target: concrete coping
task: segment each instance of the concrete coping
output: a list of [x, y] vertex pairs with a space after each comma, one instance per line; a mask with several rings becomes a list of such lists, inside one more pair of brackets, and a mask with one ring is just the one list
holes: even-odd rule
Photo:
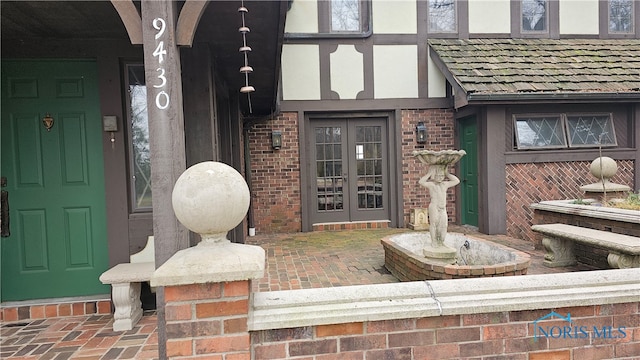
[[552, 201], [543, 201], [539, 203], [532, 204], [531, 208], [538, 210], [575, 215], [630, 223], [640, 224], [640, 211], [624, 209], [619, 209], [610, 207], [575, 204], [571, 203], [576, 200], [556, 200]]
[[174, 286], [207, 283], [215, 283], [256, 279], [262, 278], [264, 274], [265, 262], [265, 250], [258, 246], [233, 243], [227, 240], [211, 243], [204, 241], [193, 247], [181, 250], [176, 253], [156, 270], [150, 281], [151, 286]]
[[542, 309], [603, 304], [637, 302], [640, 297], [640, 288], [636, 280], [640, 278], [640, 268], [578, 272], [510, 277], [439, 280], [298, 290], [263, 292], [254, 293], [252, 308], [249, 318], [249, 331], [369, 321], [375, 321], [442, 316]]

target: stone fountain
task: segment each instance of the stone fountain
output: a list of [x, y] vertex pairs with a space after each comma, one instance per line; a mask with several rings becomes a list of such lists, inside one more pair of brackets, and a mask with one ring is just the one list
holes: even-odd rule
[[446, 194], [448, 189], [459, 184], [460, 180], [448, 171], [450, 166], [455, 164], [467, 153], [463, 150], [420, 150], [412, 153], [422, 163], [428, 165], [427, 173], [419, 181], [419, 185], [427, 188], [430, 196], [430, 203], [428, 207], [429, 232], [412, 232], [389, 236], [381, 240], [385, 253], [385, 266], [394, 276], [403, 281], [513, 275], [526, 274], [530, 261], [529, 255], [502, 245], [460, 233], [448, 233], [448, 217], [446, 207]]
[[444, 150], [440, 151], [424, 150], [419, 151], [414, 151], [413, 155], [419, 159], [422, 163], [429, 166], [427, 174], [419, 180], [419, 184], [428, 189], [430, 197], [430, 203], [428, 207], [430, 242], [426, 242], [423, 251], [424, 256], [431, 259], [435, 259], [450, 264], [455, 263], [456, 249], [447, 246], [444, 243], [447, 233], [448, 225], [448, 217], [446, 207], [446, 201], [447, 189], [459, 184], [460, 180], [454, 175], [449, 173], [448, 167], [458, 162], [462, 156], [466, 155], [465, 150]]

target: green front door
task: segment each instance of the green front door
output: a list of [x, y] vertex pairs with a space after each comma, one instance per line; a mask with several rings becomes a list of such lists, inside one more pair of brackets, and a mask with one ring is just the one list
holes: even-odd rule
[[460, 161], [460, 173], [461, 187], [460, 191], [461, 197], [461, 223], [478, 227], [478, 162], [477, 123], [475, 117], [469, 117], [460, 120], [460, 140], [461, 148], [465, 150], [467, 154]]
[[[19, 61], [2, 61], [2, 111], [1, 126], [2, 138], [1, 171], [7, 185], [1, 189], [8, 192], [9, 220], [9, 236], [1, 238], [1, 301], [8, 301], [102, 294], [108, 293], [110, 289], [99, 282], [98, 277], [108, 266], [102, 141], [96, 65], [95, 61]], [[43, 118], [51, 118], [53, 122], [51, 129], [45, 128]]]

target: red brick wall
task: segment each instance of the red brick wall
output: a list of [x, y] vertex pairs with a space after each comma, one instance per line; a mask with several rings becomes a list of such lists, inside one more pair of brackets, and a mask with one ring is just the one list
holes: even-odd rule
[[[564, 360], [631, 358], [640, 354], [640, 317], [638, 302], [625, 304], [601, 305], [553, 309], [564, 316], [570, 312], [573, 326], [584, 326], [591, 330], [595, 326], [599, 329], [609, 326], [615, 330], [609, 333], [621, 338], [598, 338], [592, 334], [587, 338], [534, 338], [533, 321], [549, 314], [552, 309], [527, 311], [518, 311], [383, 321], [376, 321], [303, 327], [252, 332], [251, 337], [254, 360], [298, 358], [332, 360], [365, 359], [369, 360], [386, 359], [403, 360], [422, 359], [483, 358], [535, 360], [547, 359]], [[537, 323], [542, 326], [567, 326], [567, 323], [555, 319]], [[618, 327], [624, 327], [624, 337], [617, 331]]]
[[[597, 181], [589, 172], [590, 166], [590, 162], [537, 163], [514, 164], [506, 166], [506, 203], [507, 236], [528, 240], [536, 243], [536, 236], [529, 228], [533, 224], [534, 212], [530, 207], [531, 204], [547, 200], [560, 200], [584, 198], [585, 194], [578, 188]], [[610, 180], [615, 183], [633, 186], [633, 161], [617, 161], [618, 173]]]
[[[260, 233], [284, 233], [301, 231], [301, 216], [299, 138], [297, 112], [282, 113], [275, 119], [253, 125], [249, 130], [249, 149], [251, 160], [251, 195], [256, 231]], [[431, 109], [429, 110], [402, 110], [402, 124], [401, 143], [403, 163], [401, 164], [404, 196], [402, 210], [404, 221], [400, 226], [404, 227], [409, 223], [410, 211], [415, 208], [426, 208], [430, 202], [427, 190], [419, 186], [418, 179], [425, 175], [427, 167], [411, 155], [413, 151], [418, 149], [441, 150], [454, 148], [454, 122], [453, 111], [449, 109]], [[428, 129], [427, 143], [423, 145], [416, 144], [415, 128], [418, 122], [424, 122]], [[450, 222], [455, 222], [455, 189], [448, 190], [448, 213]], [[271, 134], [274, 129], [282, 131], [282, 149], [276, 150], [271, 149]]]
[[221, 359], [250, 360], [250, 338], [247, 328], [249, 305], [250, 280], [221, 283], [213, 283], [173, 286], [165, 287], [165, 324], [160, 325], [166, 327], [166, 350], [168, 358], [176, 358], [189, 359], [194, 358]]
[[[281, 113], [277, 118], [253, 125], [249, 130], [249, 149], [251, 160], [251, 199], [257, 233], [284, 233], [301, 231], [300, 167], [297, 113]], [[271, 146], [271, 135], [273, 130], [282, 131], [282, 147], [278, 150], [273, 150]]]
[[[419, 179], [426, 174], [427, 167], [411, 155], [414, 150], [441, 150], [454, 149], [455, 141], [454, 131], [455, 123], [452, 109], [428, 109], [426, 110], [402, 110], [402, 125], [401, 144], [403, 161], [402, 165], [403, 193], [404, 191], [403, 208], [404, 228], [409, 223], [411, 209], [428, 207], [429, 197], [427, 189], [418, 184]], [[450, 222], [456, 222], [455, 211], [455, 188], [449, 188], [447, 195], [447, 210]], [[417, 145], [415, 129], [418, 122], [423, 122], [427, 128], [427, 143]], [[455, 174], [455, 168], [450, 168], [451, 172]]]

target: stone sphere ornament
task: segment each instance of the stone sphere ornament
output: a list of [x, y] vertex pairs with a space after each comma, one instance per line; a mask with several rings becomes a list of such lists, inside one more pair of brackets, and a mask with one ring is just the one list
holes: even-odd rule
[[604, 179], [606, 181], [614, 176], [617, 172], [618, 168], [616, 162], [612, 158], [608, 157], [599, 157], [591, 162], [590, 169], [591, 174], [598, 180]]
[[250, 193], [245, 179], [232, 167], [223, 163], [211, 161], [196, 164], [188, 168], [177, 180], [172, 193], [172, 204], [177, 219], [190, 230], [201, 235], [203, 243], [214, 243], [222, 241], [228, 241], [225, 234], [242, 222], [248, 210], [250, 201]]

